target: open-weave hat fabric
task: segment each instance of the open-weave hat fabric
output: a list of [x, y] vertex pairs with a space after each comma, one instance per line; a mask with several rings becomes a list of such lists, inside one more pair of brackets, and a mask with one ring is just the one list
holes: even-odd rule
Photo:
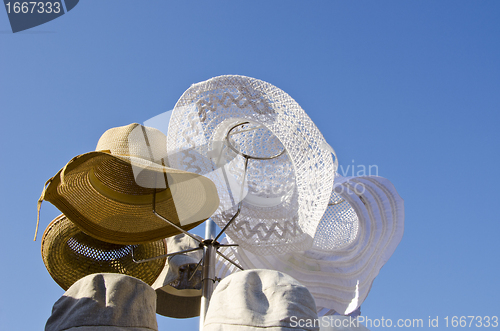
[[242, 247], [257, 254], [275, 254], [309, 248], [318, 223], [326, 208], [333, 183], [336, 164], [332, 158], [332, 151], [315, 125], [298, 104], [282, 90], [264, 81], [242, 76], [230, 75], [217, 77], [193, 85], [184, 93], [175, 106], [170, 120], [167, 143], [169, 164], [173, 167], [205, 175], [216, 184], [221, 202], [219, 208], [211, 218], [222, 228], [236, 212], [241, 195], [245, 160], [242, 154], [258, 157], [268, 157], [277, 155], [284, 150], [283, 154], [270, 160], [250, 159], [243, 192], [244, 198], [241, 211], [234, 224], [225, 231]]
[[317, 317], [315, 301], [306, 287], [293, 278], [284, 273], [272, 270], [246, 270], [231, 275], [222, 280], [213, 292], [204, 322], [203, 331], [260, 331], [264, 330], [283, 331], [299, 330], [318, 331]]
[[178, 234], [180, 231], [153, 214], [153, 197], [156, 193], [156, 211], [161, 215], [185, 230], [189, 230], [202, 223], [217, 209], [219, 200], [216, 187], [208, 178], [184, 171], [165, 167], [166, 146], [165, 135], [158, 130], [137, 124], [131, 124], [126, 126], [110, 129], [103, 134], [97, 146], [98, 151], [88, 153], [75, 157], [51, 179], [41, 198], [52, 203], [84, 231], [97, 239], [118, 244], [134, 244], [145, 243]]
[[89, 275], [81, 279], [71, 286], [59, 300], [53, 306], [52, 313], [45, 326], [45, 331], [157, 331], [158, 329], [155, 311], [156, 305], [156, 298], [155, 291], [147, 284], [136, 278], [124, 275], [105, 273], [98, 273]]
[[78, 280], [90, 274], [97, 273], [114, 273], [125, 274], [140, 279], [150, 285], [158, 278], [166, 262], [166, 257], [142, 263], [133, 262], [132, 249], [136, 260], [159, 256], [167, 253], [167, 247], [165, 241], [161, 240], [139, 245], [122, 245], [103, 242], [84, 233], [64, 215], [60, 215], [52, 221], [44, 232], [41, 250], [44, 263], [49, 273], [55, 281], [59, 285], [65, 290]]
[[[382, 177], [372, 176], [343, 178], [339, 176], [336, 180], [331, 196], [330, 205], [318, 227], [313, 246], [310, 250], [271, 256], [263, 256], [255, 254], [239, 247], [224, 247], [220, 251], [234, 258], [245, 268], [262, 268], [279, 270], [288, 273], [306, 286], [314, 297], [319, 311], [327, 315], [337, 312], [343, 315], [350, 314], [360, 306], [367, 296], [374, 280], [382, 267], [394, 252], [402, 237], [404, 229], [404, 208], [403, 201], [390, 181]], [[236, 270], [233, 267], [219, 260], [216, 272], [220, 278]]]

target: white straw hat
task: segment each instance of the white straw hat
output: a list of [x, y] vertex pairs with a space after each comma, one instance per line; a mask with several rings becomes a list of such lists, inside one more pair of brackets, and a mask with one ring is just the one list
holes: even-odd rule
[[[235, 221], [226, 231], [239, 245], [257, 254], [274, 254], [310, 248], [317, 225], [326, 209], [333, 183], [336, 164], [332, 157], [333, 151], [313, 122], [296, 102], [282, 90], [264, 81], [243, 76], [230, 75], [217, 77], [193, 85], [184, 93], [175, 106], [169, 122], [167, 145], [170, 165], [176, 168], [201, 174], [213, 180], [217, 187], [221, 202], [218, 211], [211, 217], [222, 229], [236, 213], [239, 202], [243, 196], [241, 211]], [[248, 160], [248, 170], [245, 177], [245, 160]]]
[[307, 288], [288, 275], [274, 270], [245, 270], [228, 276], [219, 283], [212, 295], [204, 322], [203, 331], [255, 331], [270, 330], [277, 331], [304, 330], [317, 331], [319, 326], [314, 300]]
[[82, 230], [89, 235], [103, 241], [118, 244], [138, 244], [156, 240], [179, 234], [179, 230], [153, 213], [153, 198], [156, 202], [156, 212], [186, 231], [204, 222], [217, 209], [219, 202], [216, 187], [209, 179], [197, 174], [170, 168], [165, 166], [166, 150], [166, 137], [161, 131], [135, 123], [125, 126], [109, 129], [102, 135], [96, 147], [96, 151], [77, 156], [48, 181], [39, 201], [38, 210], [43, 199], [51, 202]]
[[45, 325], [45, 331], [146, 331], [158, 330], [156, 315], [156, 293], [150, 286], [138, 279], [130, 276], [111, 273], [99, 273], [89, 275], [79, 280], [71, 286], [59, 300], [53, 305], [52, 314]]
[[[239, 264], [245, 269], [262, 268], [279, 270], [288, 273], [306, 286], [314, 297], [319, 311], [329, 316], [335, 312], [344, 315], [348, 315], [359, 307], [368, 295], [373, 281], [382, 267], [393, 253], [402, 238], [404, 227], [404, 210], [403, 201], [390, 181], [381, 177], [373, 176], [343, 178], [339, 176], [335, 181], [334, 189], [331, 194], [330, 205], [321, 221], [314, 239], [314, 245], [310, 250], [272, 256], [263, 256], [255, 254], [239, 247], [225, 247], [220, 250], [230, 257], [235, 256]], [[222, 277], [233, 271], [233, 268], [219, 262], [217, 266], [217, 275]]]
[[[160, 275], [152, 286], [156, 290], [157, 296], [157, 313], [164, 316], [176, 318], [188, 318], [195, 317], [200, 315], [200, 308], [202, 291], [201, 290], [201, 267], [195, 270], [203, 256], [203, 249], [175, 255], [168, 257], [168, 261]], [[169, 254], [181, 251], [190, 250], [199, 247], [199, 242], [187, 235], [181, 234], [166, 239]], [[193, 235], [201, 241], [201, 237]]]

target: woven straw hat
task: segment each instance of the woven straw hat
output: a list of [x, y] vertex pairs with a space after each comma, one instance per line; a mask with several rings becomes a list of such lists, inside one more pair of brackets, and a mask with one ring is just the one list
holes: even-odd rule
[[[132, 258], [143, 259], [166, 254], [167, 250], [165, 241], [161, 240], [144, 244], [134, 245], [121, 245], [104, 242], [87, 235], [82, 231], [64, 215], [60, 215], [51, 222], [46, 229], [42, 239], [41, 252], [44, 263], [49, 273], [56, 283], [66, 290], [74, 283], [87, 275], [95, 273], [119, 273], [135, 277], [150, 285], [155, 281], [160, 274], [165, 264], [166, 258], [143, 263], [135, 263]], [[132, 248], [134, 252], [132, 257]]]
[[[152, 286], [156, 290], [157, 296], [157, 313], [164, 316], [176, 318], [189, 318], [199, 316], [202, 292], [201, 288], [202, 284], [201, 269], [195, 270], [203, 256], [203, 249], [198, 250], [172, 256], [169, 257], [164, 269], [160, 275]], [[193, 249], [199, 247], [199, 243], [189, 236], [182, 234], [166, 239], [168, 254]], [[200, 237], [192, 235], [200, 240], [204, 240]]]
[[53, 306], [52, 314], [46, 322], [45, 331], [158, 331], [155, 310], [156, 299], [155, 291], [147, 284], [136, 278], [119, 274], [99, 273], [86, 276], [73, 284]]
[[211, 298], [204, 322], [203, 331], [260, 331], [264, 330], [283, 331], [299, 330], [318, 331], [318, 319], [314, 300], [307, 288], [293, 278], [284, 273], [272, 270], [246, 270], [231, 275], [221, 281], [214, 291]]
[[[235, 258], [243, 268], [262, 268], [279, 270], [288, 273], [306, 286], [314, 297], [321, 315], [330, 315], [336, 312], [343, 315], [347, 315], [356, 310], [366, 298], [373, 282], [382, 267], [394, 252], [402, 237], [404, 228], [404, 210], [403, 201], [390, 181], [381, 177], [373, 176], [343, 178], [339, 176], [336, 180], [330, 199], [330, 204], [319, 225], [314, 240], [313, 247], [308, 250], [273, 256], [263, 256], [254, 254], [240, 247], [225, 247], [220, 250], [228, 256]], [[220, 278], [234, 271], [231, 266], [218, 262], [217, 273]]]
[[39, 209], [42, 199], [51, 202], [79, 227], [88, 234], [103, 241], [119, 244], [137, 244], [156, 240], [177, 234], [181, 232], [154, 214], [152, 206], [154, 194], [156, 198], [156, 211], [162, 216], [184, 229], [188, 230], [200, 224], [214, 213], [219, 203], [216, 187], [209, 179], [194, 173], [165, 167], [166, 147], [166, 136], [158, 130], [135, 123], [107, 130], [100, 139], [95, 152], [88, 153], [75, 157], [48, 182], [39, 202]]
[[[310, 248], [318, 223], [326, 208], [332, 187], [336, 165], [332, 157], [332, 150], [310, 118], [290, 96], [280, 89], [266, 82], [252, 78], [234, 75], [217, 77], [193, 85], [184, 93], [177, 103], [170, 118], [167, 143], [170, 166], [204, 175], [216, 184], [221, 202], [216, 214], [211, 217], [222, 229], [235, 214], [239, 201], [244, 197], [240, 213], [233, 224], [226, 231], [239, 245], [257, 254], [274, 254]], [[253, 157], [248, 160], [248, 170], [245, 177], [245, 155]]]

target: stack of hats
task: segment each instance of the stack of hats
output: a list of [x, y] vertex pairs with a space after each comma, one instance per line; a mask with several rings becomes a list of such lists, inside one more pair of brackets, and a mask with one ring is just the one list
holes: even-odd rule
[[84, 276], [95, 273], [118, 273], [133, 276], [152, 286], [165, 267], [166, 257], [140, 263], [135, 262], [167, 254], [167, 245], [164, 238], [182, 233], [179, 229], [188, 230], [202, 223], [215, 212], [219, 203], [216, 187], [209, 179], [194, 173], [166, 167], [166, 137], [160, 130], [135, 124], [109, 129], [101, 137], [97, 145], [96, 151], [76, 156], [48, 181], [38, 204], [38, 211], [43, 200], [51, 202], [63, 213], [50, 223], [44, 233], [42, 243], [42, 258], [51, 276], [65, 290]]
[[[110, 284], [123, 282], [112, 276], [98, 276], [94, 274], [119, 273], [137, 278], [137, 287], [144, 283], [156, 290], [156, 304], [151, 309], [162, 315], [178, 318], [198, 317], [200, 311], [201, 283], [199, 263], [202, 258], [201, 238], [182, 234], [210, 218], [226, 233], [228, 243], [238, 245], [221, 248], [220, 252], [249, 270], [234, 273], [235, 268], [224, 259], [217, 260], [216, 273], [223, 279], [214, 292], [205, 321], [205, 330], [287, 330], [291, 329], [318, 330], [317, 326], [295, 327], [290, 317], [314, 320], [320, 315], [356, 315], [381, 267], [387, 262], [402, 238], [404, 225], [403, 201], [389, 181], [378, 176], [342, 177], [336, 173], [338, 163], [334, 152], [310, 118], [288, 94], [267, 82], [244, 76], [229, 75], [216, 77], [191, 86], [179, 99], [170, 118], [168, 137], [158, 130], [135, 123], [106, 131], [99, 140], [95, 151], [76, 156], [47, 182], [38, 204], [38, 213], [43, 200], [51, 202], [62, 212], [46, 229], [42, 241], [42, 258], [53, 279], [72, 296], [75, 287], [111, 280]], [[54, 308], [71, 306], [71, 300], [62, 299]], [[147, 319], [137, 328], [156, 329]], [[181, 253], [165, 258], [168, 251]]]

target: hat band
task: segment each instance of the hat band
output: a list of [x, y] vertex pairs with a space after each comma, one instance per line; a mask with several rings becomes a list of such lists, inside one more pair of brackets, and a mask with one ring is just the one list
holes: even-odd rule
[[[121, 203], [128, 204], [143, 205], [148, 204], [152, 204], [153, 200], [153, 194], [133, 195], [121, 193], [113, 190], [107, 186], [102, 183], [96, 176], [93, 169], [91, 169], [88, 176], [90, 183], [94, 189], [107, 198]], [[172, 196], [170, 188], [166, 188], [168, 189], [163, 189], [159, 192], [156, 193], [156, 201], [159, 202], [168, 200], [172, 199]]]
[[161, 288], [160, 289], [169, 294], [182, 297], [197, 297], [201, 296], [201, 288], [200, 290], [194, 289], [177, 289], [169, 285], [168, 285]]

